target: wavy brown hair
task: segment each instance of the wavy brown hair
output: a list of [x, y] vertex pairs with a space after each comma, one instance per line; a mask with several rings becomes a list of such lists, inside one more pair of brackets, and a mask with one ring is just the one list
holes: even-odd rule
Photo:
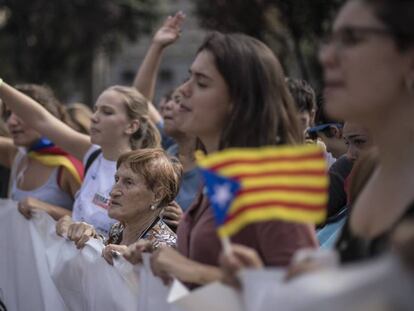
[[287, 88], [282, 67], [273, 52], [263, 43], [258, 40], [243, 34], [226, 34], [214, 32], [207, 36], [197, 52], [206, 51], [213, 55], [216, 67], [226, 82], [233, 105], [230, 115], [225, 127], [222, 131], [219, 145], [219, 149], [231, 147], [254, 147], [279, 144], [294, 144], [299, 143], [303, 140], [299, 125], [297, 112], [290, 94]]

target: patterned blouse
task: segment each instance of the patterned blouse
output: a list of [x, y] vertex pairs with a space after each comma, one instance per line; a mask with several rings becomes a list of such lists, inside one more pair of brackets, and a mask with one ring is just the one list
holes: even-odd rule
[[[137, 241], [141, 239], [147, 240], [152, 242], [154, 249], [163, 246], [176, 247], [176, 234], [160, 219], [154, 224], [144, 232], [143, 236], [138, 237]], [[116, 223], [111, 226], [108, 238], [104, 243], [105, 245], [112, 244], [121, 244], [124, 227], [121, 223]]]

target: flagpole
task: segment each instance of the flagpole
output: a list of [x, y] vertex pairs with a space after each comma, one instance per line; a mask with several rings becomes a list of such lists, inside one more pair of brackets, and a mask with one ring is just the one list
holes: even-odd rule
[[225, 255], [232, 255], [232, 248], [231, 243], [229, 237], [221, 237], [221, 241], [222, 245]]

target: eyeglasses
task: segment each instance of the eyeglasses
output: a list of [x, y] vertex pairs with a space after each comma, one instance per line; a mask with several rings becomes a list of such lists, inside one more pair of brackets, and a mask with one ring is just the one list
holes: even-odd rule
[[336, 48], [341, 49], [352, 47], [357, 45], [367, 40], [369, 36], [375, 36], [388, 37], [392, 35], [388, 29], [382, 28], [370, 27], [366, 26], [366, 27], [351, 26], [347, 26], [337, 30], [331, 33], [324, 37], [321, 41], [321, 47], [333, 44]]

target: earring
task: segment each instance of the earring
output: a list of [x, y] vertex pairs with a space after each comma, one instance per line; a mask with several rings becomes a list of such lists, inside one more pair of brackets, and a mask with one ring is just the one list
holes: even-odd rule
[[150, 210], [155, 211], [157, 207], [157, 205], [153, 204], [150, 206]]

